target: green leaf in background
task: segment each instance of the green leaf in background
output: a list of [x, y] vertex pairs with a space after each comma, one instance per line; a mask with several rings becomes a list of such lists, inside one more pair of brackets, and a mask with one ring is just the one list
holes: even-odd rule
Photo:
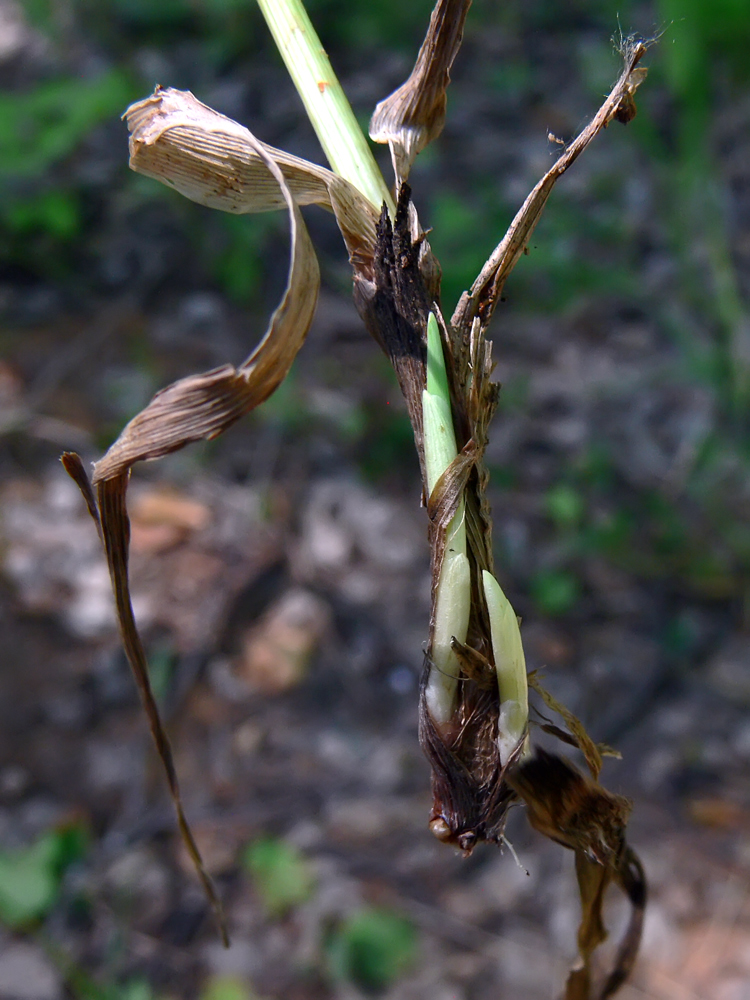
[[563, 484], [558, 484], [550, 489], [545, 498], [545, 506], [548, 514], [552, 521], [561, 529], [575, 527], [580, 521], [584, 512], [584, 504], [580, 493], [570, 486]]
[[504, 230], [502, 211], [498, 209], [495, 202], [474, 194], [470, 197], [444, 190], [435, 196], [429, 218], [431, 243], [443, 270], [441, 295], [451, 311], [464, 290], [469, 288], [496, 242], [495, 233]]
[[2, 211], [2, 219], [6, 226], [16, 234], [25, 235], [39, 230], [48, 233], [57, 240], [68, 241], [73, 239], [80, 233], [81, 223], [81, 211], [75, 193], [60, 189], [54, 189], [32, 197], [15, 198], [7, 204]]
[[557, 616], [565, 614], [573, 608], [580, 596], [580, 585], [575, 575], [565, 570], [545, 570], [535, 576], [531, 584], [531, 592], [541, 612], [550, 616]]
[[282, 916], [308, 899], [314, 888], [315, 880], [308, 862], [296, 849], [278, 838], [264, 837], [250, 843], [244, 851], [243, 864], [252, 877], [255, 889], [261, 898], [268, 913], [273, 916]]
[[63, 78], [47, 81], [22, 94], [0, 94], [0, 178], [19, 177], [25, 180], [43, 173], [48, 167], [70, 155], [92, 128], [104, 121], [119, 117], [126, 105], [137, 94], [123, 70], [113, 69], [94, 80], [90, 79]]
[[171, 643], [158, 643], [149, 650], [149, 677], [154, 695], [159, 705], [163, 706], [169, 692], [175, 669], [177, 654]]
[[155, 995], [148, 981], [140, 978], [135, 978], [116, 988], [112, 995], [112, 1000], [154, 1000]]
[[213, 976], [206, 981], [200, 994], [200, 1000], [256, 1000], [255, 992], [239, 978], [234, 976]]
[[262, 262], [268, 253], [271, 239], [279, 230], [278, 220], [273, 212], [255, 216], [239, 215], [221, 215], [221, 228], [224, 236], [221, 247], [204, 248], [208, 264], [227, 295], [239, 304], [248, 304], [257, 296], [266, 273]]
[[62, 875], [66, 867], [84, 853], [86, 834], [80, 827], [70, 826], [56, 831], [50, 831], [44, 834], [30, 847], [0, 852], [0, 920], [13, 928], [21, 928], [43, 917], [55, 903], [58, 897]]
[[399, 915], [384, 909], [372, 908], [359, 911], [353, 914], [336, 929], [329, 943], [328, 956], [330, 970], [334, 977], [354, 984], [367, 993], [376, 993], [384, 990], [389, 986], [413, 964], [416, 956], [416, 933], [411, 923]]

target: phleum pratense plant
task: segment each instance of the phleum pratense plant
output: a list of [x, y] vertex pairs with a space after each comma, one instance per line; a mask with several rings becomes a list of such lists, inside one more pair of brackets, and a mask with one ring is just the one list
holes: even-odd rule
[[[320, 282], [317, 261], [299, 207], [315, 203], [333, 212], [350, 256], [355, 303], [364, 323], [393, 366], [407, 406], [420, 463], [431, 551], [432, 609], [420, 695], [420, 740], [432, 768], [433, 807], [428, 822], [433, 835], [468, 855], [481, 841], [502, 845], [509, 806], [522, 802], [533, 828], [574, 851], [582, 912], [578, 935], [579, 957], [566, 983], [566, 1000], [602, 1000], [617, 991], [632, 969], [641, 936], [646, 891], [642, 866], [624, 838], [630, 803], [597, 783], [605, 748], [594, 744], [579, 721], [527, 674], [519, 622], [495, 575], [484, 454], [498, 395], [486, 332], [508, 275], [525, 248], [555, 183], [591, 141], [615, 119], [624, 123], [635, 115], [634, 92], [647, 72], [639, 66], [647, 45], [633, 40], [623, 47], [623, 73], [590, 123], [564, 150], [526, 199], [506, 233], [448, 319], [442, 310], [439, 267], [420, 224], [408, 179], [416, 155], [443, 130], [450, 69], [458, 50], [470, 0], [438, 0], [410, 78], [374, 110], [370, 137], [389, 146], [395, 175], [394, 195], [389, 191], [299, 0], [258, 0], [330, 163], [331, 171], [266, 145], [244, 127], [203, 105], [190, 93], [162, 87], [127, 110], [131, 169], [167, 184], [199, 204], [237, 214], [283, 209], [288, 214], [291, 248], [287, 287], [260, 343], [244, 362], [183, 379], [162, 390], [125, 428], [88, 477], [78, 456], [67, 452], [62, 461], [80, 487], [102, 538], [112, 581], [122, 638], [166, 773], [184, 839], [226, 937], [220, 904], [184, 816], [170, 748], [151, 689], [145, 654], [132, 611], [128, 579], [127, 486], [133, 464], [160, 457], [198, 440], [213, 438], [266, 399], [285, 378], [312, 322]], [[602, 902], [609, 884], [617, 885], [631, 903], [630, 920], [607, 973], [592, 968], [592, 954], [605, 937]], [[528, 685], [563, 722], [565, 730], [539, 715], [538, 728], [583, 752], [590, 777], [563, 758], [533, 745], [529, 726]]]

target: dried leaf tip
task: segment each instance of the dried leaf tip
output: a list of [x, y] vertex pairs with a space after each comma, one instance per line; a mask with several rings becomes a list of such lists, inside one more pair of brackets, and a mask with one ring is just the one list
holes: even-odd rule
[[628, 124], [636, 115], [637, 111], [634, 96], [637, 89], [647, 76], [648, 68], [637, 65], [645, 54], [648, 47], [647, 43], [633, 36], [620, 42], [618, 48], [623, 57], [626, 67], [626, 73], [621, 80], [622, 92], [619, 102], [613, 110], [613, 117], [622, 124]]
[[427, 33], [410, 76], [399, 88], [377, 105], [370, 123], [369, 133], [373, 141], [390, 145], [397, 190], [407, 178], [416, 155], [442, 133], [446, 110], [446, 90], [450, 81], [450, 70], [461, 42], [464, 23], [471, 0], [438, 0], [433, 11]]

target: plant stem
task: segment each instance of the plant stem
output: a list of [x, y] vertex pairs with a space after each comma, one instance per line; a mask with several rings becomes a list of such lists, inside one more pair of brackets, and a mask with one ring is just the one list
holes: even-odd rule
[[333, 171], [354, 184], [379, 211], [385, 201], [392, 217], [396, 215], [393, 200], [370, 148], [301, 1], [297, 0], [258, 0], [258, 4], [270, 30]]

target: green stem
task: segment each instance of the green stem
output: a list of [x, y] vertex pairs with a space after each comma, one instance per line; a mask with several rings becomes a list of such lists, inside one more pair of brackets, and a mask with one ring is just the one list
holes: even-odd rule
[[[460, 664], [452, 648], [453, 638], [465, 643], [470, 611], [470, 569], [466, 551], [465, 508], [462, 500], [447, 529], [445, 548], [436, 593], [431, 655], [432, 664], [426, 690], [427, 706], [434, 721], [439, 725], [447, 724], [454, 713]], [[434, 314], [429, 314], [427, 335], [427, 386], [423, 393], [423, 411], [425, 462], [428, 492], [431, 494], [439, 478], [458, 454], [452, 418], [446, 369], [438, 325]]]
[[518, 620], [510, 603], [493, 575], [486, 570], [481, 574], [490, 623], [492, 643], [500, 701], [500, 711], [498, 723], [498, 746], [502, 764], [506, 763], [510, 755], [524, 735], [528, 720], [528, 686], [525, 659]]
[[306, 12], [301, 0], [257, 0], [260, 8], [333, 171], [354, 184], [379, 211], [384, 201], [393, 217], [396, 213], [393, 200], [364, 135]]

